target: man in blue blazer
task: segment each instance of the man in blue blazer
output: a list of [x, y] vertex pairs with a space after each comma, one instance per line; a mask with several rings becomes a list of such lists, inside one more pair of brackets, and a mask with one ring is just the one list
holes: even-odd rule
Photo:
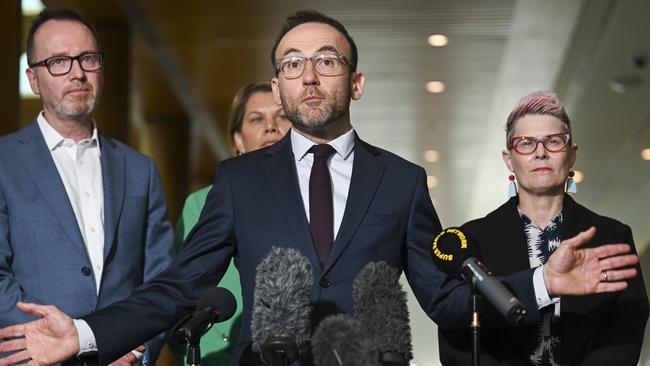
[[[329, 314], [353, 311], [351, 289], [354, 278], [368, 262], [383, 260], [404, 272], [422, 308], [442, 327], [466, 327], [469, 323], [468, 286], [445, 276], [433, 263], [431, 245], [441, 226], [429, 196], [424, 169], [360, 140], [351, 126], [349, 102], [361, 98], [366, 77], [356, 70], [357, 56], [356, 46], [343, 26], [337, 21], [317, 12], [307, 11], [289, 17], [273, 48], [272, 57], [277, 76], [272, 80], [274, 96], [294, 126], [291, 132], [274, 145], [221, 163], [200, 218], [173, 264], [158, 277], [138, 289], [128, 299], [83, 317], [74, 325], [72, 319], [54, 308], [19, 303], [21, 310], [43, 317], [43, 321], [0, 330], [0, 337], [23, 336], [27, 338], [0, 343], [0, 350], [26, 349], [21, 355], [0, 360], [0, 366], [29, 358], [40, 364], [48, 364], [84, 351], [96, 351], [99, 364], [106, 364], [153, 335], [169, 327], [192, 310], [198, 295], [221, 278], [233, 256], [241, 277], [244, 306], [241, 335], [234, 360], [238, 364], [260, 363], [259, 356], [246, 357], [245, 350], [252, 340], [250, 329], [256, 266], [268, 255], [272, 246], [296, 248], [312, 263], [314, 278], [311, 294], [313, 325]], [[624, 270], [608, 271], [617, 280], [603, 284], [599, 276], [585, 279], [582, 274], [605, 265], [583, 260], [626, 252], [624, 246], [608, 246], [608, 252], [576, 249], [588, 238], [582, 234], [567, 241], [550, 263], [552, 277], [561, 277], [565, 280], [554, 292], [564, 293], [579, 281], [586, 286], [573, 291], [591, 292], [616, 290], [625, 287], [624, 279], [635, 274]], [[535, 292], [532, 284], [533, 270], [519, 272], [504, 278], [537, 319]], [[637, 261], [635, 256], [618, 256], [607, 262], [607, 270]], [[80, 330], [88, 326], [92, 332], [92, 337], [80, 336]], [[330, 193], [329, 203], [320, 200], [322, 193]], [[323, 164], [328, 178], [321, 181]], [[312, 184], [316, 181], [322, 185], [316, 190]], [[130, 326], [143, 319], [139, 327]]]
[[[100, 94], [103, 80], [103, 57], [92, 26], [72, 11], [45, 11], [36, 18], [30, 30], [28, 44], [29, 69], [27, 73], [32, 89], [43, 101], [43, 110], [34, 121], [22, 130], [0, 138], [0, 327], [28, 322], [36, 318], [17, 310], [15, 304], [19, 301], [55, 305], [72, 316], [80, 316], [125, 298], [137, 287], [163, 270], [171, 261], [172, 231], [167, 219], [166, 206], [158, 172], [153, 161], [123, 144], [101, 134], [97, 129], [91, 116]], [[162, 344], [160, 339], [147, 344], [144, 362], [154, 364]], [[123, 361], [136, 361], [136, 354], [126, 353]]]

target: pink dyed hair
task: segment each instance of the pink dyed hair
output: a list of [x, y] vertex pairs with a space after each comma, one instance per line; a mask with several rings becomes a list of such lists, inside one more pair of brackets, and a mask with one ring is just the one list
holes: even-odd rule
[[557, 118], [563, 122], [565, 132], [571, 134], [571, 123], [563, 105], [555, 93], [544, 91], [536, 91], [525, 96], [519, 101], [507, 118], [506, 129], [506, 145], [509, 149], [510, 141], [514, 134], [515, 123], [521, 118], [526, 115], [535, 114], [546, 115], [550, 115]]

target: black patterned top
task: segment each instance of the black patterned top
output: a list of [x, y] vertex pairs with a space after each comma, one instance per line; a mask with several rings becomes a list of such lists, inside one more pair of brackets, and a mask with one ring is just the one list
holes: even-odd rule
[[[559, 335], [560, 307], [559, 301], [552, 305], [539, 310], [543, 320], [539, 323], [538, 342], [529, 359], [533, 365], [544, 366], [549, 366], [560, 365], [560, 353], [561, 339]], [[560, 212], [551, 219], [547, 227], [542, 229], [535, 224], [519, 210], [524, 226], [525, 235], [526, 233], [530, 268], [535, 268], [545, 264], [549, 257], [559, 245], [561, 241], [560, 230], [562, 223], [562, 213]]]

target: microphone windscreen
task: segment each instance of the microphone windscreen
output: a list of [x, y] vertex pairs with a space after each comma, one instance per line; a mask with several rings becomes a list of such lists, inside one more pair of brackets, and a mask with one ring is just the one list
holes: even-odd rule
[[407, 301], [407, 297], [399, 281], [399, 271], [382, 261], [376, 263], [370, 262], [362, 269], [354, 280], [352, 293], [353, 297], [355, 318], [359, 320], [362, 326], [363, 334], [371, 340], [371, 348], [381, 353], [397, 353], [403, 355], [406, 361], [411, 360], [411, 334]]
[[474, 257], [478, 257], [479, 250], [476, 246], [475, 242], [469, 233], [465, 232], [455, 227], [451, 227], [444, 230], [436, 236], [432, 244], [433, 255], [434, 263], [444, 272], [452, 277], [461, 278], [461, 268], [462, 264], [467, 258]]
[[236, 301], [232, 293], [227, 289], [219, 287], [214, 287], [207, 290], [200, 296], [197, 302], [197, 310], [202, 308], [211, 307], [219, 311], [219, 315], [215, 322], [222, 322], [230, 318], [234, 315], [237, 306]]
[[310, 295], [313, 282], [312, 268], [308, 259], [295, 249], [273, 247], [270, 253], [257, 267], [251, 326], [254, 351], [262, 353], [264, 344], [272, 337], [281, 337], [289, 339], [298, 347], [309, 339], [310, 327]]
[[371, 351], [368, 342], [367, 335], [363, 333], [360, 322], [347, 314], [338, 314], [328, 316], [320, 322], [313, 335], [311, 341], [314, 363], [317, 366], [367, 366], [378, 365], [376, 361], [372, 361]]

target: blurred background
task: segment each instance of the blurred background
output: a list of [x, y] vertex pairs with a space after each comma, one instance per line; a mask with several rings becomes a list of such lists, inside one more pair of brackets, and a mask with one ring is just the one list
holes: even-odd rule
[[[175, 0], [66, 0], [36, 1], [4, 0], [0, 2], [0, 65], [3, 71], [0, 86], [0, 134], [10, 133], [29, 123], [41, 109], [40, 100], [30, 93], [25, 77], [25, 38], [32, 17], [44, 7], [76, 9], [96, 24], [105, 51], [105, 91], [95, 117], [98, 125], [106, 134], [126, 142], [154, 158], [160, 169], [173, 223], [177, 218], [188, 193], [211, 182], [216, 164], [230, 155], [225, 121], [228, 107], [236, 90], [247, 82], [272, 78], [270, 47], [286, 15], [299, 9], [317, 9], [341, 21], [358, 44], [360, 69], [368, 76], [363, 99], [352, 104], [352, 124], [363, 139], [425, 167], [432, 199], [444, 226], [458, 225], [486, 214], [506, 200], [508, 172], [501, 159], [506, 117], [519, 98], [534, 90], [556, 90], [572, 119], [575, 140], [580, 146], [576, 167], [578, 182], [577, 201], [601, 214], [613, 217], [631, 226], [646, 275], [650, 273], [650, 142], [650, 0], [333, 0], [325, 2], [305, 0], [247, 1]], [[411, 296], [410, 306], [414, 339], [414, 363], [421, 366], [438, 364], [436, 329]], [[641, 365], [650, 365], [650, 350], [643, 348]], [[166, 356], [158, 364], [176, 364]]]

